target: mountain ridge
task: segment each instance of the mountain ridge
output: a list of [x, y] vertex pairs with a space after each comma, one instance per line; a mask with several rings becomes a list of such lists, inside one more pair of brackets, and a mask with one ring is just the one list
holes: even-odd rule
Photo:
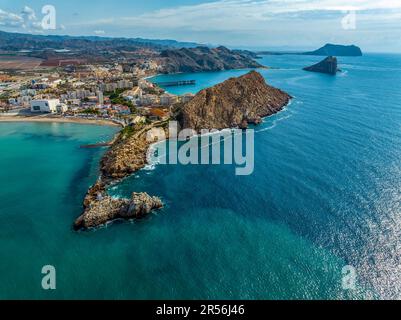
[[81, 48], [82, 43], [92, 44], [95, 43], [97, 44], [102, 43], [108, 44], [111, 42], [118, 43], [122, 46], [147, 46], [165, 48], [190, 48], [202, 45], [194, 42], [182, 42], [170, 39], [153, 39], [137, 38], [115, 37], [89, 36], [50, 35], [41, 35], [21, 33], [13, 33], [0, 30], [0, 49], [7, 50], [20, 50], [27, 49], [40, 50], [49, 47], [53, 47], [53, 49], [68, 49]]
[[243, 54], [237, 51], [230, 50], [223, 46], [215, 48], [210, 48], [201, 46], [201, 47], [192, 48], [168, 49], [161, 52], [160, 56], [164, 61], [164, 72], [167, 73], [193, 72], [206, 71], [220, 71], [232, 69], [257, 68], [263, 68], [263, 66], [250, 57], [248, 54]]

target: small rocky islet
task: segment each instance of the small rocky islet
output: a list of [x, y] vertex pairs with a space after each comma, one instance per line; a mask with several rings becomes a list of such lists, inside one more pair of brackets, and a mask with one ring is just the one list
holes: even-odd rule
[[[112, 144], [101, 160], [100, 167], [101, 174], [97, 182], [88, 191], [85, 197], [83, 205], [84, 210], [81, 216], [74, 223], [74, 230], [85, 230], [98, 227], [117, 219], [140, 219], [145, 217], [153, 211], [163, 207], [162, 200], [144, 193], [133, 193], [129, 199], [117, 199], [107, 195], [107, 188], [143, 168], [147, 163], [147, 151], [152, 142], [148, 139], [150, 131], [163, 130], [166, 137], [168, 137], [166, 122], [156, 122], [151, 124], [122, 130], [118, 137]], [[177, 107], [179, 111], [174, 115], [182, 128], [190, 128], [198, 132], [202, 129], [222, 129], [235, 127], [245, 129], [251, 124], [260, 124], [263, 117], [270, 116], [280, 111], [289, 103], [291, 96], [283, 91], [268, 85], [260, 73], [252, 71], [242, 76], [229, 79], [213, 87], [200, 91], [191, 101]]]
[[336, 75], [339, 70], [338, 67], [338, 63], [337, 58], [333, 56], [329, 56], [320, 62], [316, 64], [309, 67], [305, 67], [303, 70], [307, 71], [312, 72], [324, 73], [332, 75]]

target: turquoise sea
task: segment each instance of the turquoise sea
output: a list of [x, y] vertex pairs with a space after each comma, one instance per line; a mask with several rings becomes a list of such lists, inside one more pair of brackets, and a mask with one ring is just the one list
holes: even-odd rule
[[[235, 176], [234, 166], [204, 166], [160, 165], [139, 172], [111, 190], [112, 195], [127, 196], [133, 191], [144, 191], [161, 196], [166, 205], [163, 210], [140, 222], [119, 222], [93, 232], [77, 233], [72, 231], [72, 222], [80, 214], [82, 199], [88, 186], [96, 180], [102, 149], [80, 149], [79, 145], [107, 140], [115, 133], [115, 128], [68, 124], [0, 123], [0, 298], [31, 298], [190, 299], [280, 299], [401, 298], [401, 105], [401, 56], [386, 54], [368, 54], [357, 58], [339, 58], [342, 71], [336, 77], [302, 71], [303, 67], [319, 61], [321, 57], [285, 56], [264, 56], [261, 62], [275, 69], [259, 70], [270, 84], [285, 90], [295, 98], [287, 108], [255, 128], [255, 172], [250, 176]], [[155, 80], [197, 79], [197, 86], [168, 88], [171, 93], [194, 92], [246, 71], [223, 72], [159, 76]], [[57, 269], [57, 290], [48, 292], [41, 289], [41, 267], [50, 264]], [[344, 290], [342, 270], [346, 265], [354, 266], [357, 275], [355, 290]]]

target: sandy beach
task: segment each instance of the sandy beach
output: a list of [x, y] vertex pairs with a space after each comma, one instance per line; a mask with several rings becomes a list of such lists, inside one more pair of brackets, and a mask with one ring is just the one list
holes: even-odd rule
[[59, 123], [67, 123], [88, 124], [93, 125], [116, 126], [122, 126], [117, 123], [110, 120], [96, 119], [71, 118], [49, 116], [47, 117], [40, 116], [36, 117], [10, 116], [0, 116], [0, 122], [26, 122]]

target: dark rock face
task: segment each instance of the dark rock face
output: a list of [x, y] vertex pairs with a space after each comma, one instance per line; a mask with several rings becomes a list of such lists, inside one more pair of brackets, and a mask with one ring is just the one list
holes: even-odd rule
[[210, 88], [201, 91], [189, 102], [182, 107], [180, 118], [182, 128], [190, 128], [199, 131], [203, 129], [222, 129], [236, 127], [243, 128], [247, 128], [249, 124], [257, 124], [261, 123], [263, 117], [269, 116], [278, 112], [290, 101], [291, 96], [284, 92], [271, 86], [267, 85], [263, 77], [257, 71], [253, 71], [243, 76], [229, 79], [222, 83]]
[[310, 52], [302, 53], [305, 55], [329, 56], [363, 56], [362, 52], [360, 48], [354, 45], [347, 46], [341, 45], [330, 44], [326, 44], [325, 46], [317, 50]]
[[316, 72], [329, 74], [334, 75], [338, 72], [338, 67], [337, 58], [335, 57], [329, 56], [331, 57], [328, 57], [322, 61], [312, 66], [304, 68], [303, 70], [312, 72]]
[[164, 72], [169, 73], [189, 72], [210, 71], [217, 71], [233, 69], [252, 68], [260, 68], [264, 67], [247, 55], [237, 51], [237, 52], [232, 51], [224, 47], [213, 48], [203, 47], [198, 47], [196, 48], [185, 48], [173, 50], [165, 50], [161, 52], [161, 56], [164, 61]]

